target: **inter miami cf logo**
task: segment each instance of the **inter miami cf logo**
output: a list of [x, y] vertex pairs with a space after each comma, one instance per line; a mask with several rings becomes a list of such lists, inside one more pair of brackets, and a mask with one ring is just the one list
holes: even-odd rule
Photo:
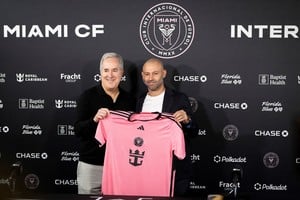
[[272, 152], [270, 152], [264, 155], [266, 156], [263, 157], [263, 161], [264, 165], [268, 168], [276, 168], [279, 164], [279, 157], [276, 153]]
[[154, 6], [147, 11], [143, 17], [140, 24], [140, 37], [143, 44], [146, 49], [152, 54], [158, 57], [163, 58], [173, 58], [178, 56], [184, 53], [188, 49], [192, 42], [194, 37], [194, 26], [193, 21], [189, 14], [185, 9], [178, 5], [171, 3], [162, 3]]
[[[142, 165], [145, 152], [146, 151], [141, 152], [139, 149], [135, 150], [130, 149], [129, 152], [129, 163], [134, 166], [138, 166]], [[141, 137], [138, 137], [134, 138], [134, 145], [138, 147], [144, 146], [143, 145], [144, 141]], [[141, 125], [139, 128], [142, 127]]]
[[37, 175], [33, 174], [28, 174], [24, 179], [25, 185], [27, 188], [32, 190], [37, 188], [39, 186], [40, 182], [39, 177]]
[[223, 136], [226, 140], [231, 141], [235, 140], [236, 139], [237, 139], [239, 132], [238, 128], [234, 125], [228, 125], [224, 127], [223, 130]]
[[195, 113], [198, 109], [198, 101], [193, 97], [188, 97], [190, 103], [193, 113]]

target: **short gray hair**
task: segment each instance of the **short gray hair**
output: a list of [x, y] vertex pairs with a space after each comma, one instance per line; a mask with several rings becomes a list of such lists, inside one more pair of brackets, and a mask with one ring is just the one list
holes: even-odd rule
[[124, 67], [124, 62], [122, 56], [114, 52], [106, 52], [108, 53], [104, 53], [100, 61], [100, 73], [102, 68], [103, 68], [103, 63], [105, 59], [110, 58], [117, 58], [119, 61], [119, 66], [123, 71]]

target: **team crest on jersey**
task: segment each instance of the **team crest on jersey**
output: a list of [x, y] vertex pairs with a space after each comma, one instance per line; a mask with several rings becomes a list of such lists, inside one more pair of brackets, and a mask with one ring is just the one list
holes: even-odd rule
[[134, 140], [134, 145], [139, 147], [143, 145], [144, 142], [142, 138], [140, 137], [136, 137]]

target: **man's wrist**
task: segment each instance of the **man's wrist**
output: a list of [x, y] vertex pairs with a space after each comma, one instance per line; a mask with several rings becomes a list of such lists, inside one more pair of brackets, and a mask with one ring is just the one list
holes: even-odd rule
[[191, 121], [191, 119], [188, 115], [188, 119], [183, 121], [184, 124], [189, 124]]

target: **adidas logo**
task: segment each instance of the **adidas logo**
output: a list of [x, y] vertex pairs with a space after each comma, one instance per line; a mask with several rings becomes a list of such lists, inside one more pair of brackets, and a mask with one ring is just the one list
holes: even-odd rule
[[144, 130], [144, 129], [143, 125], [140, 126], [136, 129], [140, 130]]

